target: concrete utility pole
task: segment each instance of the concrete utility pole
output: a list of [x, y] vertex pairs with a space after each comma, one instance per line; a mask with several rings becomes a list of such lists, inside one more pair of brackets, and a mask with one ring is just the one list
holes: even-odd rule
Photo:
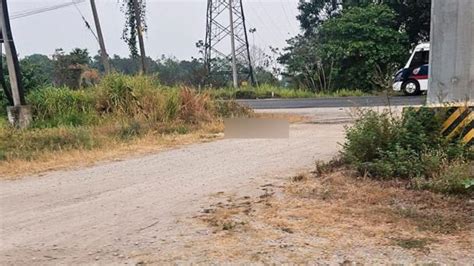
[[12, 35], [8, 10], [7, 1], [5, 0], [0, 0], [0, 22], [2, 37], [2, 41], [5, 46], [5, 51], [10, 81], [11, 90], [11, 94], [13, 102], [13, 106], [7, 107], [9, 121], [14, 125], [23, 128], [28, 126], [31, 121], [31, 110], [26, 104], [24, 95], [18, 58]]
[[136, 21], [138, 39], [139, 41], [140, 54], [141, 58], [141, 72], [142, 74], [146, 74], [146, 59], [145, 48], [143, 38], [143, 31], [141, 13], [141, 8], [140, 10], [141, 5], [142, 4], [137, 1], [143, 1], [141, 0], [133, 0], [134, 9]]
[[448, 103], [459, 104], [467, 103], [471, 105], [474, 104], [474, 0], [432, 0], [432, 7], [431, 24], [430, 71], [429, 76], [430, 76], [428, 96], [427, 100], [429, 105], [440, 105]]
[[106, 49], [104, 40], [99, 19], [98, 14], [96, 7], [95, 0], [90, 0], [91, 7], [94, 19], [94, 21], [98, 38], [99, 41], [101, 58], [104, 68], [106, 74], [109, 74], [111, 70], [109, 59]]
[[235, 42], [234, 26], [233, 13], [233, 0], [229, 0], [229, 8], [230, 16], [229, 14], [230, 22], [230, 37], [231, 45], [232, 65], [233, 87], [238, 89], [238, 77], [236, 61]]
[[3, 44], [3, 36], [2, 31], [0, 26], [0, 42], [1, 40], [0, 47], [0, 84], [3, 90], [8, 102], [10, 106], [13, 106], [14, 105], [13, 100], [10, 89], [7, 86], [5, 79], [3, 68], [3, 55], [3, 47], [2, 42]]

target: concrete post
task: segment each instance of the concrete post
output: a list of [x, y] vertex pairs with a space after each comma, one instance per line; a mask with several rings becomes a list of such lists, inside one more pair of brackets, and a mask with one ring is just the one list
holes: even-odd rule
[[474, 0], [432, 0], [430, 64], [430, 75], [429, 88], [427, 100], [428, 105], [434, 106], [446, 104], [460, 104], [467, 103], [472, 105], [474, 101]]
[[32, 118], [31, 107], [27, 105], [21, 105], [19, 106], [8, 106], [7, 109], [7, 113], [9, 122], [16, 127], [21, 128], [27, 128], [30, 124], [32, 120]]

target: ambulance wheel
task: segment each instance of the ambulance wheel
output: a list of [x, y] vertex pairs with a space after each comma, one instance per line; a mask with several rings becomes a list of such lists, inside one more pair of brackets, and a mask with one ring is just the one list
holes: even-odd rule
[[413, 96], [414, 95], [419, 95], [421, 92], [420, 88], [420, 84], [415, 80], [407, 80], [409, 81], [405, 81], [402, 85], [402, 89], [405, 95]]

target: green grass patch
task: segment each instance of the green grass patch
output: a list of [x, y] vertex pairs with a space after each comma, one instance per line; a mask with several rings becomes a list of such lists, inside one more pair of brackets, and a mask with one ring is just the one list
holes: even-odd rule
[[230, 88], [209, 89], [207, 90], [210, 94], [219, 99], [254, 99], [277, 98], [312, 98], [335, 97], [364, 96], [371, 95], [361, 90], [342, 89], [324, 92], [315, 92], [308, 90], [277, 87], [263, 84], [257, 87], [249, 87], [236, 89]]

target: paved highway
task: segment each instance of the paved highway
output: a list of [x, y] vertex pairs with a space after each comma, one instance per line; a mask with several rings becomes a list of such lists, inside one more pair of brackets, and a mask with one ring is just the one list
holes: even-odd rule
[[315, 108], [338, 107], [363, 107], [386, 106], [391, 105], [395, 106], [418, 105], [423, 105], [427, 96], [398, 96], [390, 97], [390, 100], [383, 96], [365, 96], [361, 97], [344, 97], [301, 99], [267, 99], [245, 100], [236, 100], [240, 103], [248, 106], [254, 109], [274, 109], [297, 108]]

